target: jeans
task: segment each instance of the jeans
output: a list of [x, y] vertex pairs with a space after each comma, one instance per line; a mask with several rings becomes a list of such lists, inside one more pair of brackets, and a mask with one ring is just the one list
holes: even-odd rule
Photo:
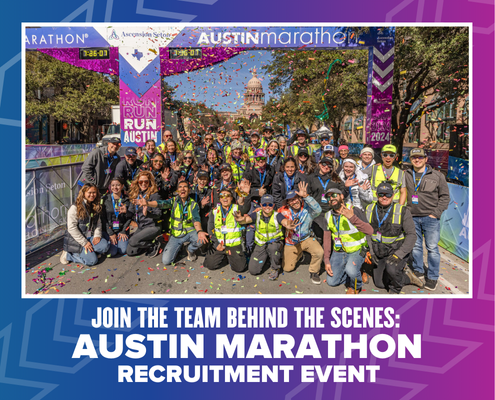
[[96, 246], [93, 242], [93, 237], [87, 238], [91, 243], [93, 247], [94, 252], [87, 252], [84, 248], [81, 253], [77, 254], [78, 253], [67, 253], [67, 260], [70, 262], [80, 263], [89, 266], [97, 265], [98, 259], [97, 253], [103, 254], [109, 251], [110, 244], [105, 238], [101, 238], [100, 242]]
[[196, 251], [201, 245], [201, 243], [198, 243], [198, 235], [195, 229], [184, 236], [179, 238], [171, 236], [163, 252], [162, 257], [162, 263], [165, 265], [169, 265], [174, 261], [182, 246], [185, 242], [189, 242], [188, 251], [192, 253]]
[[326, 283], [330, 286], [338, 286], [345, 283], [347, 287], [356, 288], [359, 290], [362, 286], [362, 278], [360, 270], [365, 258], [360, 255], [360, 249], [358, 251], [351, 253], [333, 251], [330, 260], [331, 267], [333, 272], [333, 276], [329, 276], [327, 272]]
[[161, 229], [159, 225], [152, 225], [142, 228], [138, 228], [138, 230], [131, 235], [128, 241], [127, 252], [128, 256], [136, 256], [152, 246], [154, 241], [160, 233]]
[[126, 254], [129, 241], [129, 237], [128, 239], [124, 241], [125, 240], [118, 239], [117, 245], [115, 245], [111, 243], [109, 235], [105, 232], [103, 234], [103, 238], [107, 240], [110, 244], [109, 251], [111, 257], [115, 257], [118, 253], [122, 255]]
[[440, 239], [440, 221], [441, 220], [427, 216], [422, 217], [413, 217], [416, 229], [417, 239], [414, 247], [412, 251], [413, 261], [413, 269], [421, 273], [424, 273], [423, 263], [423, 236], [424, 236], [426, 248], [428, 253], [427, 259], [428, 263], [428, 271], [427, 278], [431, 280], [438, 280], [439, 276], [440, 260], [440, 254], [438, 246], [438, 243]]

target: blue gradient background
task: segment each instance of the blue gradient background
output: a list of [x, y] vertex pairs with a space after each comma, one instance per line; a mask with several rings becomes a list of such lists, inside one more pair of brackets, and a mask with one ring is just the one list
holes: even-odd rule
[[[3, 252], [0, 328], [0, 398], [7, 399], [157, 398], [162, 399], [192, 398], [245, 399], [383, 399], [438, 399], [493, 398], [494, 354], [493, 181], [476, 171], [493, 171], [494, 0], [467, 1], [423, 0], [330, 2], [326, 1], [286, 2], [213, 0], [179, 1], [138, 0], [31, 1], [2, 3], [2, 50], [0, 64], [0, 129], [7, 151], [3, 153], [4, 165], [14, 166], [13, 171], [2, 175], [14, 194], [0, 196], [0, 206], [3, 211], [2, 248]], [[23, 140], [21, 136], [21, 21], [48, 22], [153, 22], [196, 21], [323, 22], [473, 22], [473, 50], [472, 125], [475, 136], [473, 141], [474, 233], [472, 261], [474, 298], [470, 300], [403, 300], [336, 299], [245, 300], [197, 299], [191, 300], [22, 300], [21, 267], [21, 198], [24, 188], [21, 179], [21, 152]], [[400, 330], [382, 330], [389, 333], [423, 334], [423, 355], [421, 360], [366, 360], [381, 365], [377, 383], [346, 384], [320, 383], [300, 384], [295, 373], [291, 383], [241, 384], [223, 383], [211, 384], [117, 384], [117, 364], [159, 364], [149, 356], [139, 361], [96, 359], [70, 359], [79, 333], [91, 333], [95, 339], [100, 331], [89, 327], [97, 306], [166, 306], [171, 309], [175, 306], [302, 306], [342, 307], [347, 306], [393, 306], [401, 316]], [[334, 364], [340, 359], [334, 360], [295, 360], [296, 371], [301, 364]], [[245, 364], [283, 364], [284, 360], [231, 360]], [[214, 333], [227, 333], [227, 328], [216, 330], [204, 330], [206, 343], [212, 342]], [[306, 332], [292, 325], [281, 332], [299, 335]], [[206, 357], [197, 364], [216, 363], [209, 348]], [[352, 334], [364, 333], [375, 334], [379, 331], [353, 329]], [[190, 333], [171, 329], [161, 333]], [[133, 329], [135, 333], [147, 334], [149, 330]], [[273, 333], [270, 329], [245, 333]], [[179, 358], [174, 364], [184, 364]], [[325, 333], [348, 333], [342, 331]]]

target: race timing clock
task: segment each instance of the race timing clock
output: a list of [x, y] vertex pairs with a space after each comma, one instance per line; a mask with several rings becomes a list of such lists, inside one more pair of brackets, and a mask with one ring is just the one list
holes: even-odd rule
[[202, 58], [202, 49], [200, 48], [169, 48], [169, 59], [198, 59]]
[[79, 51], [79, 59], [83, 60], [100, 59], [109, 59], [110, 54], [109, 52], [109, 48], [80, 48]]

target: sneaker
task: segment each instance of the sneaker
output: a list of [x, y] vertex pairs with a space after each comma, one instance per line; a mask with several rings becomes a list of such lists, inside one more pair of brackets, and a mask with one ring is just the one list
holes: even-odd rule
[[158, 241], [155, 241], [155, 242], [146, 254], [149, 258], [153, 258], [157, 256], [159, 254], [162, 247], [162, 243]]
[[347, 295], [352, 294], [357, 294], [360, 292], [353, 289], [355, 288], [349, 287], [346, 292]]
[[190, 261], [196, 261], [197, 259], [197, 254], [196, 256], [195, 252], [190, 252], [188, 249], [187, 251], [187, 260]]
[[431, 280], [427, 278], [424, 280], [426, 281], [424, 287], [429, 290], [433, 291], [437, 288], [438, 282], [437, 280]]
[[420, 288], [422, 288], [424, 287], [424, 283], [407, 265], [404, 269], [404, 272], [409, 279], [410, 280], [410, 284], [417, 286]]
[[313, 284], [318, 285], [322, 284], [321, 283], [321, 280], [319, 274], [317, 273], [310, 273], [310, 278]]
[[60, 263], [65, 264], [63, 265], [67, 265], [70, 262], [67, 259], [67, 254], [68, 254], [65, 250], [63, 251], [62, 252], [62, 253], [60, 257]]
[[271, 270], [273, 271], [269, 274], [268, 279], [273, 281], [277, 279], [279, 274], [279, 270]]
[[424, 273], [422, 273], [418, 271], [414, 270], [415, 271], [412, 271], [416, 277], [422, 281], [424, 284], [425, 278], [425, 277]]

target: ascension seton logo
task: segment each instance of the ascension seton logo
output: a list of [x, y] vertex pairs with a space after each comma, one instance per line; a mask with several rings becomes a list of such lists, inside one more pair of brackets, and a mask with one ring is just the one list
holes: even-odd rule
[[113, 28], [112, 33], [109, 37], [109, 39], [113, 39], [118, 40], [120, 39], [118, 35], [117, 34], [115, 28], [114, 30]]

